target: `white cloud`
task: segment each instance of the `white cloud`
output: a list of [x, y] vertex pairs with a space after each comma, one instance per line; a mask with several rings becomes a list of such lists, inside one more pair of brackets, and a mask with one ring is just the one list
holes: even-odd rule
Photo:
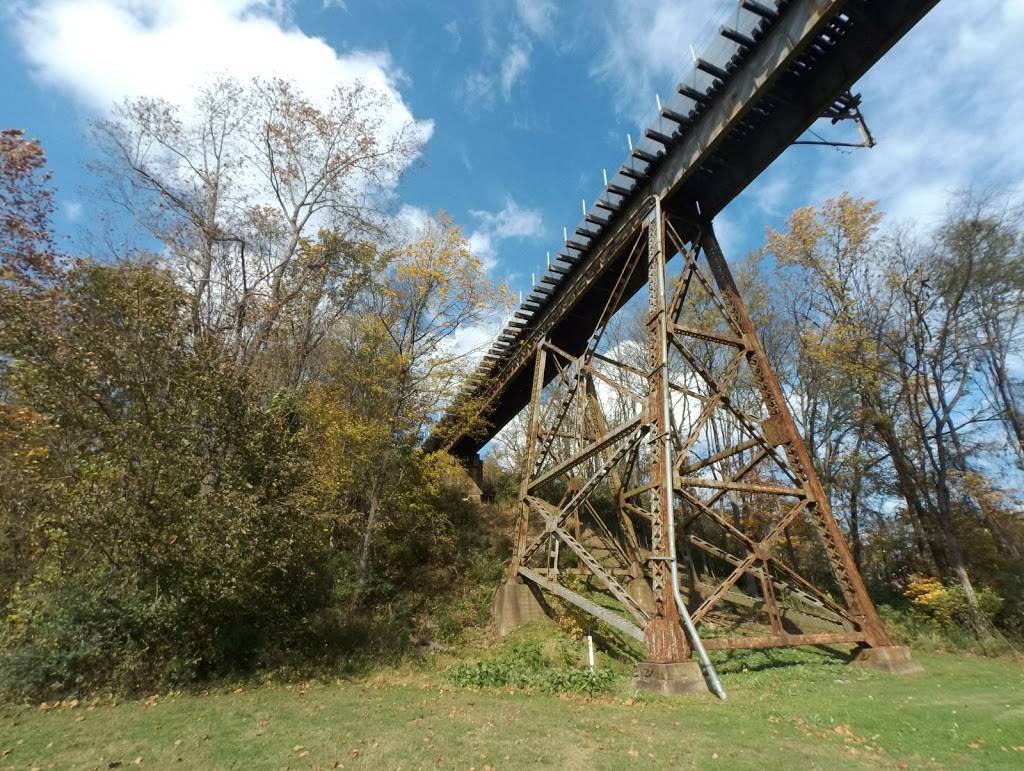
[[495, 244], [495, 240], [491, 233], [485, 231], [478, 230], [471, 232], [468, 238], [468, 245], [471, 253], [483, 262], [485, 269], [490, 270], [496, 265], [497, 255], [497, 249]]
[[607, 0], [592, 12], [591, 18], [600, 20], [599, 41], [595, 48], [591, 73], [594, 78], [611, 88], [616, 112], [637, 124], [645, 123], [655, 112], [654, 96], [660, 89], [662, 98], [693, 64], [688, 46], [693, 45], [698, 55], [713, 38], [727, 11], [736, 11], [736, 0], [632, 0], [627, 3]]
[[529, 68], [529, 52], [524, 46], [516, 45], [507, 51], [502, 61], [500, 71], [500, 79], [502, 94], [506, 102], [510, 99], [513, 86]]
[[494, 76], [488, 74], [481, 70], [477, 70], [469, 73], [463, 82], [458, 88], [457, 92], [464, 108], [470, 112], [480, 109], [492, 109], [496, 102], [495, 90], [496, 80]]
[[465, 356], [474, 361], [481, 359], [505, 325], [506, 319], [495, 317], [478, 324], [460, 327], [447, 342], [446, 348], [451, 355]]
[[480, 32], [483, 44], [483, 56], [479, 64], [465, 75], [457, 86], [457, 93], [465, 109], [470, 112], [477, 110], [493, 110], [499, 98], [507, 104], [512, 98], [513, 93], [529, 71], [535, 42], [539, 39], [550, 37], [554, 29], [553, 23], [557, 10], [552, 0], [515, 0], [514, 3], [485, 3]]
[[[382, 131], [394, 130], [414, 120], [397, 87], [404, 78], [385, 51], [355, 51], [339, 54], [321, 39], [306, 34], [290, 21], [291, 0], [26, 0], [10, 10], [18, 42], [35, 75], [45, 83], [69, 91], [75, 99], [94, 111], [103, 112], [125, 97], [156, 96], [179, 105], [190, 105], [195, 88], [222, 74], [245, 80], [254, 77], [277, 77], [296, 82], [315, 101], [328, 95], [336, 85], [359, 79], [386, 97], [388, 105], [382, 120]], [[427, 138], [432, 130], [431, 122], [421, 121], [418, 128]]]
[[80, 220], [84, 211], [84, 207], [81, 202], [72, 200], [68, 201], [62, 201], [61, 208], [65, 217], [72, 222], [76, 222]]
[[431, 218], [430, 214], [425, 208], [403, 203], [392, 219], [396, 235], [400, 240], [409, 241], [414, 240], [424, 229]]
[[472, 210], [471, 214], [480, 221], [482, 229], [492, 234], [498, 239], [517, 238], [537, 238], [543, 234], [543, 220], [540, 210], [522, 207], [509, 196], [502, 209], [495, 212], [476, 210]]
[[479, 225], [467, 236], [471, 252], [482, 260], [486, 269], [490, 270], [496, 265], [501, 242], [510, 239], [538, 239], [543, 235], [544, 229], [542, 216], [539, 210], [523, 207], [508, 196], [502, 209], [496, 211], [472, 210], [471, 214], [477, 221]]
[[516, 0], [516, 9], [521, 20], [531, 33], [538, 36], [546, 36], [552, 32], [554, 19], [557, 10], [552, 0]]
[[478, 109], [491, 110], [496, 106], [498, 91], [506, 104], [511, 100], [514, 87], [529, 70], [531, 47], [527, 41], [511, 44], [494, 62], [496, 54], [489, 54], [487, 62], [481, 67], [467, 74], [459, 89], [459, 95], [465, 109], [472, 111]]
[[[482, 261], [485, 270], [491, 271], [496, 265], [501, 242], [512, 239], [536, 239], [543, 235], [543, 221], [539, 210], [523, 207], [508, 197], [502, 209], [495, 211], [473, 210], [470, 215], [477, 221], [476, 227], [466, 237], [470, 252]], [[412, 240], [423, 230], [432, 215], [426, 208], [404, 203], [392, 218], [392, 222], [396, 236], [401, 240]]]
[[457, 50], [461, 47], [462, 39], [459, 29], [457, 20], [453, 19], [444, 25], [444, 29], [448, 33], [452, 40], [454, 48]]

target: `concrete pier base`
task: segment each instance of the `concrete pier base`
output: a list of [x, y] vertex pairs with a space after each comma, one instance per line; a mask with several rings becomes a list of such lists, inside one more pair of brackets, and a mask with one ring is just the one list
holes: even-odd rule
[[632, 579], [627, 585], [626, 588], [628, 594], [639, 606], [642, 609], [652, 616], [655, 614], [655, 601], [653, 592], [650, 585], [646, 579], [642, 577]]
[[708, 693], [708, 688], [697, 661], [685, 661], [670, 663], [643, 662], [638, 665], [638, 672], [633, 682], [637, 689], [668, 696]]
[[530, 622], [547, 618], [547, 614], [529, 586], [517, 579], [511, 579], [502, 584], [495, 593], [492, 607], [492, 611], [495, 624], [499, 636], [504, 636], [518, 627]]
[[856, 666], [877, 670], [893, 674], [911, 674], [924, 671], [921, 665], [914, 661], [911, 655], [910, 649], [904, 646], [883, 646], [872, 648], [863, 648], [858, 651], [851, 663]]

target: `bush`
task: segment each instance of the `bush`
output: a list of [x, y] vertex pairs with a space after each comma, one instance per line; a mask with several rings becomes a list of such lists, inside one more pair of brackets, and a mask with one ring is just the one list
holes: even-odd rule
[[[966, 598], [962, 586], [956, 583], [943, 583], [938, 578], [914, 576], [903, 593], [911, 602], [914, 608], [926, 618], [941, 627], [947, 627], [952, 624], [966, 626], [970, 621]], [[1003, 598], [991, 587], [976, 587], [975, 594], [979, 609], [990, 624], [1003, 607]]]
[[586, 668], [571, 665], [578, 658], [570, 648], [560, 647], [554, 655], [561, 661], [553, 662], [545, 655], [541, 642], [534, 640], [519, 640], [508, 643], [500, 649], [497, 656], [492, 660], [457, 664], [449, 669], [447, 675], [450, 683], [463, 687], [490, 688], [515, 688], [538, 691], [545, 693], [572, 693], [590, 695], [610, 691], [619, 680], [619, 676], [611, 669], [600, 669], [593, 672]]
[[2, 603], [6, 614], [0, 640], [3, 689], [37, 695], [104, 687], [128, 690], [167, 684], [180, 685], [202, 677], [251, 669], [301, 621], [332, 601], [327, 526], [307, 513], [297, 492], [305, 474], [291, 399], [282, 396], [263, 406], [248, 399], [233, 367], [213, 342], [193, 338], [187, 318], [185, 297], [166, 273], [152, 268], [85, 265], [75, 271], [32, 312], [11, 313], [0, 330], [0, 349], [8, 353], [0, 382], [16, 408], [3, 413], [3, 475], [24, 480], [17, 505], [0, 509], [0, 527], [19, 534], [20, 574]]

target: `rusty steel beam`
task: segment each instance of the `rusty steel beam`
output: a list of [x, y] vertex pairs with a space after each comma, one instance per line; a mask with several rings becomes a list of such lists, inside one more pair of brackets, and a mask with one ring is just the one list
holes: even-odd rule
[[830, 564], [852, 615], [858, 616], [867, 642], [874, 647], [892, 645], [891, 640], [868, 594], [862, 578], [831, 510], [830, 503], [819, 480], [810, 455], [799, 433], [778, 380], [766, 357], [711, 225], [707, 223], [702, 236], [702, 246], [716, 282], [752, 351], [750, 361], [757, 385], [773, 419], [783, 435], [784, 447], [790, 466], [806, 487], [815, 504], [811, 510], [825, 545]]
[[518, 567], [518, 574], [534, 583], [541, 588], [575, 605], [599, 620], [620, 631], [640, 642], [644, 642], [644, 634], [641, 628], [618, 615], [560, 584], [549, 580], [537, 571], [524, 567]]
[[[694, 113], [658, 154], [634, 148], [633, 155], [646, 163], [628, 166], [635, 188], [607, 187], [621, 198], [606, 221], [584, 212], [595, 229], [576, 228], [589, 242], [566, 242], [575, 251], [549, 289], [538, 288], [531, 312], [492, 354], [472, 392], [486, 403], [495, 431], [528, 403], [527, 447], [509, 580], [526, 579], [646, 644], [648, 665], [683, 664], [694, 650], [717, 683], [704, 649], [855, 643], [873, 648], [891, 644], [854, 563], [714, 233], [711, 218], [794, 139], [934, 3], [927, 0], [789, 0], [751, 35], [752, 42], [721, 69], [702, 61], [702, 68], [723, 80], [698, 97]], [[678, 542], [694, 544], [732, 565], [731, 575], [713, 585], [692, 618], [699, 625], [747, 572], [759, 582], [768, 634], [748, 629], [748, 637], [701, 641], [678, 587], [675, 555]], [[648, 360], [635, 366], [616, 361], [603, 338], [614, 314], [647, 284], [643, 340]], [[786, 633], [778, 592], [786, 592], [835, 614], [850, 631], [824, 634]], [[838, 601], [803, 575], [790, 540], [797, 524], [813, 531], [843, 595]], [[563, 553], [573, 573], [593, 576], [608, 595], [643, 624], [643, 629], [558, 582]], [[699, 538], [694, 527], [717, 527], [747, 551], [737, 557]], [[618, 399], [617, 427], [608, 429], [595, 377]], [[457, 437], [441, 446], [457, 455], [476, 450], [485, 438]], [[668, 287], [665, 264], [678, 253], [684, 264], [675, 288]], [[594, 361], [613, 365], [625, 383], [594, 366]], [[728, 494], [732, 517], [713, 507]], [[772, 551], [789, 548], [788, 564]], [[618, 573], [627, 554], [634, 564]], [[674, 516], [677, 502], [686, 516]]]
[[[537, 576], [540, 586], [591, 612], [587, 600], [559, 582], [559, 553], [551, 544], [564, 544], [579, 562], [574, 574], [592, 575], [607, 594], [642, 624], [648, 663], [663, 664], [687, 661], [693, 647], [700, 652], [698, 632], [693, 628], [693, 646], [680, 629], [684, 605], [676, 605], [670, 573], [675, 499], [690, 511], [680, 518], [683, 539], [730, 563], [731, 575], [713, 585], [692, 615], [692, 623], [702, 625], [746, 573], [758, 580], [763, 604], [747, 612], [767, 614], [767, 635], [753, 634], [740, 640], [710, 641], [708, 648], [819, 644], [823, 641], [855, 642], [873, 647], [887, 645], [889, 640], [851, 559], [767, 357], [757, 337], [710, 223], [704, 222], [691, 229], [700, 239], [682, 246], [689, 266], [678, 282], [700, 281], [713, 300], [722, 324], [732, 331], [726, 334], [713, 330], [705, 341], [731, 353], [709, 359], [705, 366], [693, 353], [675, 361], [667, 355], [670, 343], [686, 352], [676, 336], [692, 337], [684, 324], [669, 324], [668, 316], [683, 314], [687, 291], [664, 286], [664, 251], [670, 223], [681, 221], [654, 206], [640, 239], [649, 273], [645, 339], [647, 351], [646, 372], [646, 397], [641, 410], [609, 431], [595, 382], [583, 360], [602, 356], [597, 346], [600, 330], [582, 344], [583, 354], [573, 360], [562, 347], [541, 340], [536, 349], [524, 478], [520, 490], [520, 517], [510, 576]], [[844, 596], [840, 604], [772, 551], [797, 521], [814, 526]], [[791, 592], [800, 600], [827, 611], [852, 628], [840, 635], [787, 634], [778, 592]], [[673, 418], [671, 402], [673, 366], [704, 381], [708, 393], [692, 396], [700, 406], [699, 414], [684, 427]], [[712, 507], [726, 494], [757, 499], [770, 528], [759, 536]], [[744, 547], [746, 554], [737, 558], [691, 532], [697, 521], [713, 524]], [[733, 427], [730, 440], [711, 443], [700, 437], [724, 419]], [[729, 394], [742, 369], [748, 381], [746, 411]], [[557, 370], [544, 408], [544, 379], [550, 363]], [[634, 260], [622, 263], [616, 285], [635, 270]], [[624, 555], [643, 562], [637, 568], [620, 572]], [[541, 556], [547, 561], [544, 574], [532, 563]], [[782, 509], [777, 508], [783, 497], [795, 498]], [[575, 536], [565, 525], [575, 516]], [[606, 519], [620, 524], [617, 532], [608, 527]], [[707, 500], [697, 494], [702, 490], [713, 491]], [[697, 259], [707, 264], [708, 279]], [[585, 466], [589, 476], [576, 475]]]
[[677, 476], [675, 480], [676, 487], [691, 487], [717, 489], [742, 492], [759, 493], [780, 496], [802, 496], [806, 493], [803, 489], [756, 483], [746, 483], [728, 480], [721, 480], [703, 477]]
[[866, 641], [863, 634], [852, 632], [846, 633], [778, 634], [766, 637], [750, 638], [712, 638], [704, 641], [705, 647], [709, 650], [755, 649], [762, 648], [850, 644], [860, 644]]
[[638, 416], [627, 420], [609, 431], [599, 439], [532, 480], [528, 484], [528, 491], [532, 491], [541, 485], [572, 470], [626, 436], [640, 425], [640, 417]]

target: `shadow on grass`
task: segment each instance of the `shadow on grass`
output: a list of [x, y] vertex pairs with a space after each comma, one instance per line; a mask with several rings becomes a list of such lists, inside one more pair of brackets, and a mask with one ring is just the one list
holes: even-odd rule
[[829, 668], [846, 667], [852, 659], [852, 652], [825, 646], [795, 648], [777, 648], [753, 650], [712, 651], [710, 655], [719, 674], [733, 674], [743, 672], [756, 672], [787, 669], [796, 667]]

